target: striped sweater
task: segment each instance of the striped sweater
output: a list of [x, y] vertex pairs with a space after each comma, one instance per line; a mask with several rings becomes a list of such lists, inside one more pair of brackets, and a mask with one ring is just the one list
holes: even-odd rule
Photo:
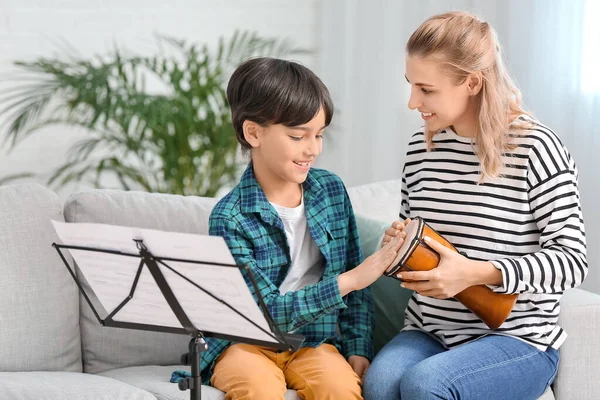
[[[555, 133], [535, 120], [530, 120], [535, 125], [524, 134], [512, 139], [516, 148], [504, 154], [502, 176], [480, 184], [480, 163], [474, 151], [476, 147], [469, 138], [461, 137], [448, 128], [434, 136], [434, 150], [427, 153], [424, 132], [417, 132], [410, 141], [404, 170], [400, 219], [419, 216], [471, 259], [490, 261], [502, 272], [503, 285], [491, 289], [499, 293], [519, 293], [518, 300], [511, 314], [495, 333], [509, 335], [525, 341], [542, 350], [549, 346], [558, 349], [567, 335], [557, 324], [562, 292], [581, 284], [587, 274], [585, 234], [577, 182], [577, 169], [574, 161]], [[450, 349], [491, 332], [473, 313], [453, 298], [441, 300], [414, 293], [406, 310], [405, 329], [421, 329], [434, 335]]]

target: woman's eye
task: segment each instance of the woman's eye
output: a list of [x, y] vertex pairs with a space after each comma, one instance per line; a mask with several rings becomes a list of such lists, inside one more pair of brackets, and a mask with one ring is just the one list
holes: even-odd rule
[[290, 136], [291, 139], [295, 141], [300, 141], [302, 138], [302, 136]]
[[426, 94], [430, 93], [430, 91], [424, 88], [421, 88], [421, 91], [425, 94]]

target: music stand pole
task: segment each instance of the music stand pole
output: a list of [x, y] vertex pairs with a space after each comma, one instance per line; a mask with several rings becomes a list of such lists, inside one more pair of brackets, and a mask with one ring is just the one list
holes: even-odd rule
[[191, 400], [201, 400], [201, 391], [202, 381], [200, 375], [200, 362], [202, 354], [201, 353], [207, 350], [208, 347], [202, 335], [191, 339], [189, 344], [190, 352], [182, 355], [181, 360], [182, 364], [187, 365], [191, 365], [191, 377], [182, 378], [178, 383], [179, 389], [183, 391], [190, 389], [190, 397]]

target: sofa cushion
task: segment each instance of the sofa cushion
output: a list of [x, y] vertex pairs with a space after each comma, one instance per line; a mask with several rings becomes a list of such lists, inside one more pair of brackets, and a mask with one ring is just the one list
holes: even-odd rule
[[565, 291], [561, 301], [561, 308], [559, 318], [559, 325], [567, 332], [568, 336], [565, 342], [560, 348], [560, 358], [558, 374], [552, 386], [558, 399], [598, 399], [600, 395], [600, 383], [598, 379], [598, 370], [600, 355], [600, 343], [597, 338], [600, 330], [600, 295], [576, 288]]
[[49, 190], [34, 184], [0, 187], [0, 286], [0, 371], [28, 371], [37, 370], [60, 371], [82, 371], [79, 323], [79, 302], [76, 285], [51, 243], [59, 242], [50, 220], [64, 221], [61, 203], [57, 195]]
[[[374, 348], [376, 353], [387, 343], [400, 332], [403, 326], [405, 309], [412, 294], [412, 291], [400, 287], [399, 281], [382, 275], [371, 287], [373, 298], [375, 318], [375, 326], [373, 338]], [[356, 213], [356, 218], [362, 250], [364, 257], [368, 257], [380, 248], [382, 238], [385, 230], [389, 225], [389, 223], [370, 219]]]
[[551, 388], [548, 388], [542, 395], [542, 396], [537, 399], [539, 400], [555, 400], [555, 397], [553, 392]]
[[[104, 372], [99, 375], [123, 381], [131, 385], [139, 387], [153, 394], [159, 400], [188, 400], [190, 397], [190, 391], [179, 391], [178, 384], [168, 382], [172, 372], [176, 370], [190, 370], [188, 366], [174, 365], [172, 366], [156, 366], [134, 367], [113, 370]], [[201, 391], [203, 400], [225, 400], [224, 393], [210, 386], [203, 385]], [[289, 389], [285, 395], [285, 400], [300, 400], [295, 391]]]
[[[349, 188], [348, 191], [356, 216], [363, 255], [367, 257], [379, 248], [384, 231], [394, 220], [398, 220], [401, 200], [401, 180], [389, 180], [381, 182], [372, 183]], [[374, 347], [376, 353], [402, 329], [404, 321], [404, 312], [413, 291], [400, 287], [397, 280], [383, 276], [376, 281], [371, 287], [373, 296], [375, 315]]]
[[119, 381], [95, 375], [71, 372], [17, 372], [13, 373], [0, 373], [0, 395], [2, 399], [21, 400], [37, 400], [41, 399], [48, 400], [157, 400], [154, 396], [143, 390]]
[[393, 220], [398, 220], [401, 200], [401, 180], [390, 180], [357, 186], [349, 188], [348, 192], [355, 214], [366, 216], [371, 219], [388, 223], [389, 226]]
[[[212, 198], [188, 197], [132, 191], [104, 190], [93, 190], [72, 195], [65, 202], [65, 221], [70, 222], [81, 222], [100, 223], [190, 233], [207, 234], [209, 214], [217, 200]], [[83, 359], [84, 371], [94, 373], [112, 369], [140, 365], [165, 365], [179, 363], [181, 354], [187, 351], [189, 338], [183, 335], [101, 327], [85, 300], [81, 302], [81, 325], [83, 348]]]
[[[112, 370], [103, 372], [97, 375], [121, 381], [133, 386], [141, 388], [155, 396], [159, 400], [188, 400], [191, 392], [179, 390], [178, 385], [169, 382], [170, 373], [176, 370], [190, 370], [189, 366], [173, 365], [171, 366], [154, 366], [132, 367]], [[224, 393], [210, 386], [203, 385], [201, 390], [202, 394], [202, 400], [225, 400]], [[288, 389], [285, 395], [285, 400], [299, 400], [296, 391]], [[554, 396], [551, 389], [548, 389], [539, 400], [554, 400]]]

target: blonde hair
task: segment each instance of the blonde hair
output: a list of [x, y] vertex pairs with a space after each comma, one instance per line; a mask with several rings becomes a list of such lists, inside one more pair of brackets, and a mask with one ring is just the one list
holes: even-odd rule
[[[431, 17], [420, 26], [411, 36], [406, 46], [407, 55], [431, 59], [439, 62], [447, 73], [456, 79], [457, 84], [463, 83], [471, 73], [478, 73], [482, 78], [482, 87], [475, 99], [476, 103], [478, 121], [475, 139], [478, 146], [476, 151], [481, 167], [481, 183], [486, 176], [493, 178], [498, 177], [503, 166], [502, 155], [506, 150], [513, 148], [511, 144], [511, 136], [522, 132], [531, 125], [526, 121], [517, 121], [511, 125], [511, 119], [520, 114], [530, 115], [522, 108], [520, 91], [507, 73], [502, 59], [501, 50], [496, 33], [490, 25], [471, 14], [462, 12], [450, 12]], [[433, 148], [433, 136], [439, 131], [425, 131], [428, 152]]]

